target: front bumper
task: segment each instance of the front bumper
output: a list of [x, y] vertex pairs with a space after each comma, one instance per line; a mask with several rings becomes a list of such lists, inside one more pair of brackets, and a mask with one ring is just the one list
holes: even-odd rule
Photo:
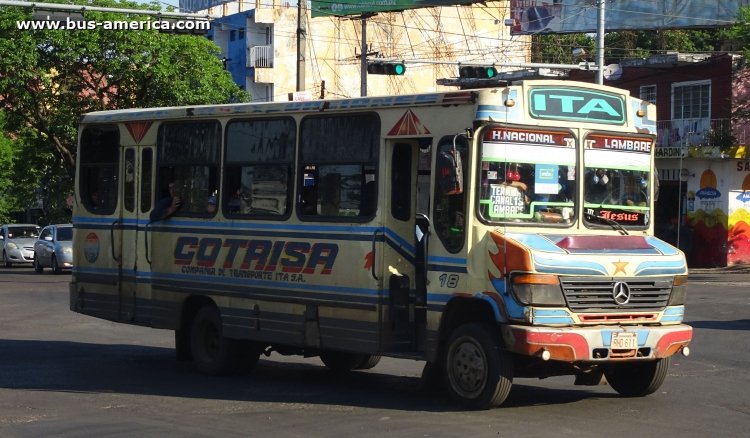
[[28, 250], [24, 248], [18, 248], [14, 249], [6, 249], [6, 253], [8, 260], [13, 263], [33, 263], [34, 255], [33, 250]]
[[[510, 325], [502, 327], [502, 335], [506, 346], [510, 351], [523, 355], [567, 362], [600, 362], [630, 360], [643, 360], [663, 358], [674, 355], [688, 345], [692, 338], [692, 327], [682, 324], [665, 326], [602, 326], [553, 328]], [[611, 349], [611, 340], [613, 332], [636, 333], [637, 348], [628, 351]]]

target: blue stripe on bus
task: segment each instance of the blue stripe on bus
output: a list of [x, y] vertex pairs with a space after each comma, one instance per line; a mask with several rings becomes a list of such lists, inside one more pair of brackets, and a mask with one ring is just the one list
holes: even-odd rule
[[684, 260], [669, 261], [657, 260], [653, 260], [651, 261], [644, 261], [637, 266], [635, 270], [635, 275], [674, 275], [687, 274], [687, 267]]
[[554, 273], [561, 274], [584, 275], [608, 275], [607, 270], [603, 265], [593, 262], [587, 262], [580, 260], [550, 259], [534, 254], [533, 259], [536, 270], [540, 273]]
[[678, 249], [661, 240], [652, 236], [648, 236], [650, 237], [646, 237], [647, 243], [655, 248], [663, 254], [670, 256], [677, 255], [679, 251]]

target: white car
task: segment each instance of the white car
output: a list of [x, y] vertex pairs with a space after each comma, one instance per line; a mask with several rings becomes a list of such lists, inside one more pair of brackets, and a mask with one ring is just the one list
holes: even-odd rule
[[4, 225], [0, 228], [0, 244], [3, 248], [0, 252], [1, 260], [6, 268], [11, 268], [13, 264], [32, 264], [34, 259], [34, 251], [33, 246], [39, 235], [40, 227], [33, 224], [10, 224]]
[[42, 273], [45, 267], [50, 267], [55, 274], [59, 274], [65, 269], [72, 269], [73, 265], [73, 255], [72, 246], [73, 228], [72, 224], [58, 224], [56, 225], [49, 225], [43, 228], [38, 239], [34, 244], [34, 268], [37, 273]]

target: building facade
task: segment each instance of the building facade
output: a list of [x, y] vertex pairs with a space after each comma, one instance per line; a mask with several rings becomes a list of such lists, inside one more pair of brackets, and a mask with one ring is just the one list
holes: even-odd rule
[[367, 96], [450, 90], [454, 88], [437, 85], [438, 79], [458, 76], [458, 64], [496, 65], [498, 70], [503, 70], [502, 63], [522, 63], [530, 61], [530, 40], [528, 36], [511, 36], [505, 19], [509, 17], [509, 6], [504, 0], [466, 6], [414, 9], [396, 13], [381, 13], [366, 19], [366, 59], [403, 61], [407, 68], [402, 76], [361, 74], [362, 22], [359, 18], [311, 17], [307, 9], [298, 9], [296, 4], [274, 1], [222, 5], [207, 10], [212, 14], [233, 13], [214, 20], [208, 36], [221, 48], [228, 69], [237, 83], [249, 93], [253, 101], [277, 101], [292, 98], [312, 99], [361, 96], [365, 87]]

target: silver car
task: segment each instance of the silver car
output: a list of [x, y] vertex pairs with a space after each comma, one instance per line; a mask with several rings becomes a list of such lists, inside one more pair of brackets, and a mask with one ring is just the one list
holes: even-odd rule
[[72, 246], [73, 228], [72, 224], [58, 224], [56, 225], [49, 225], [43, 228], [38, 239], [34, 244], [34, 268], [37, 273], [42, 273], [45, 267], [50, 267], [55, 274], [59, 274], [65, 269], [72, 269], [73, 265], [73, 255]]
[[34, 251], [33, 246], [39, 234], [40, 227], [33, 224], [11, 224], [0, 227], [0, 244], [2, 247], [0, 254], [5, 267], [10, 268], [14, 264], [32, 264], [34, 257]]

